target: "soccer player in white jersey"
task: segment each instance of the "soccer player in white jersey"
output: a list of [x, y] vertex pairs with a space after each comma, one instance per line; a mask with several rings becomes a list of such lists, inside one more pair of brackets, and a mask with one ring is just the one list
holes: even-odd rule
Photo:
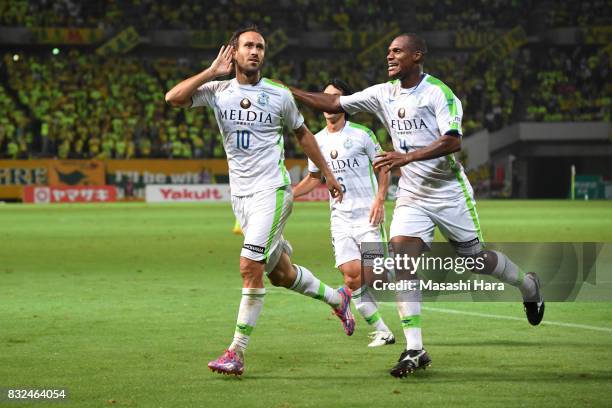
[[[292, 194], [288, 172], [284, 164], [283, 137], [283, 123], [294, 131], [305, 153], [322, 170], [332, 197], [342, 202], [342, 189], [324, 160], [312, 133], [308, 130], [289, 90], [285, 87], [262, 77], [260, 72], [265, 52], [265, 40], [256, 27], [249, 27], [235, 32], [227, 46], [223, 46], [209, 68], [179, 83], [166, 94], [166, 101], [174, 106], [189, 107], [207, 106], [212, 108], [223, 137], [224, 148], [228, 159], [233, 210], [241, 225], [244, 235], [244, 242], [240, 256], [240, 271], [243, 281], [242, 297], [239, 308], [236, 327], [232, 343], [222, 355], [207, 365], [212, 371], [227, 374], [241, 375], [244, 370], [244, 352], [263, 305], [265, 290], [263, 282], [264, 270], [273, 285], [281, 286], [328, 303], [340, 319], [347, 335], [352, 335], [354, 328], [354, 320], [350, 310], [350, 292], [347, 288], [333, 289], [319, 280], [305, 267], [291, 264], [291, 247], [281, 234], [292, 209]], [[214, 81], [218, 77], [227, 75], [235, 71], [235, 79]]]
[[[530, 272], [525, 274], [505, 255], [497, 251], [485, 250], [471, 186], [460, 164], [456, 160], [453, 154], [461, 149], [461, 129], [462, 111], [461, 102], [442, 81], [423, 72], [423, 64], [427, 49], [425, 41], [415, 34], [400, 34], [390, 43], [387, 54], [388, 74], [392, 81], [375, 85], [355, 94], [342, 96], [306, 92], [292, 88], [295, 98], [316, 109], [327, 112], [367, 112], [375, 114], [385, 126], [393, 140], [394, 151], [381, 154], [374, 167], [399, 167], [401, 171], [396, 205], [390, 231], [392, 246], [396, 255], [418, 256], [433, 240], [435, 225], [453, 245], [459, 257], [484, 257], [484, 268], [472, 272], [488, 274], [520, 289], [528, 321], [533, 325], [539, 324], [544, 315], [544, 303], [537, 274]], [[423, 347], [420, 322], [421, 298], [419, 291], [408, 291], [400, 294], [404, 301], [399, 311], [407, 340], [406, 349], [390, 372], [393, 376], [402, 377], [431, 363], [431, 359]], [[399, 276], [407, 277], [411, 271], [396, 271]]]
[[[395, 338], [380, 315], [376, 301], [368, 289], [367, 283], [362, 282], [361, 242], [378, 243], [386, 242], [386, 234], [384, 228], [384, 206], [389, 180], [388, 173], [385, 168], [380, 173], [380, 184], [376, 182], [373, 172], [372, 162], [382, 150], [373, 132], [366, 127], [346, 120], [346, 113], [324, 113], [327, 126], [314, 136], [325, 158], [343, 189], [344, 195], [341, 204], [330, 197], [332, 241], [335, 255], [336, 266], [344, 276], [345, 285], [351, 289], [353, 301], [357, 309], [373, 330], [370, 334], [371, 341], [368, 347], [376, 347], [395, 343]], [[321, 170], [309, 159], [308, 164], [309, 173], [293, 190], [295, 198], [306, 194], [321, 184]], [[333, 79], [325, 85], [323, 92], [334, 95], [346, 95], [351, 93], [349, 86], [343, 80]]]

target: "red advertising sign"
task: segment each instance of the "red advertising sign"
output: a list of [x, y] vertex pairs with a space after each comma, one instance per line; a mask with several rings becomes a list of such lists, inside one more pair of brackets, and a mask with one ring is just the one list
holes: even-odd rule
[[306, 195], [300, 197], [295, 199], [295, 201], [329, 201], [330, 196], [327, 188], [325, 184], [321, 184], [323, 185], [318, 186]]
[[55, 203], [88, 203], [115, 202], [117, 199], [117, 192], [115, 187], [111, 186], [82, 186], [60, 187], [32, 186], [23, 186], [23, 202], [28, 203], [36, 203], [40, 204]]

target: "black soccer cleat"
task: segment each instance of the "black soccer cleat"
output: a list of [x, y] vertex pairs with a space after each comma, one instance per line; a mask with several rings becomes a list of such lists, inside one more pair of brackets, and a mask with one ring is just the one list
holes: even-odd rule
[[523, 302], [526, 315], [528, 320], [530, 324], [535, 326], [539, 324], [542, 320], [544, 315], [545, 307], [544, 300], [541, 292], [540, 283], [538, 276], [532, 272], [528, 272], [524, 277], [533, 279], [536, 287], [536, 294], [533, 299], [528, 299]]
[[412, 373], [418, 368], [424, 369], [431, 365], [431, 359], [424, 348], [420, 350], [406, 350], [402, 352], [398, 360], [398, 362], [390, 371], [391, 375], [397, 378], [402, 378]]

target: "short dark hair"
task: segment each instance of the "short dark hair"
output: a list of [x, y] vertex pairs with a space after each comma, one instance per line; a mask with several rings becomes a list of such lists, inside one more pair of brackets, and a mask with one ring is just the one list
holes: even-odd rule
[[237, 49], [239, 37], [243, 34], [247, 32], [255, 32], [259, 34], [263, 37], [263, 34], [256, 25], [252, 24], [254, 25], [249, 25], [234, 31], [229, 41], [228, 45], [230, 45], [235, 49]]
[[324, 91], [330, 85], [340, 90], [341, 90], [343, 95], [351, 95], [353, 92], [350, 86], [344, 81], [338, 78], [332, 78], [325, 84], [322, 90]]
[[412, 47], [412, 51], [420, 51], [423, 55], [427, 54], [428, 50], [426, 42], [424, 39], [415, 33], [403, 33], [397, 36], [398, 37], [404, 37], [408, 38]]
[[[351, 87], [344, 81], [338, 78], [331, 78], [325, 85], [322, 90], [324, 91], [330, 85], [342, 91], [342, 95], [351, 95], [353, 92]], [[344, 118], [346, 121], [349, 117], [349, 114], [345, 112], [344, 113]]]

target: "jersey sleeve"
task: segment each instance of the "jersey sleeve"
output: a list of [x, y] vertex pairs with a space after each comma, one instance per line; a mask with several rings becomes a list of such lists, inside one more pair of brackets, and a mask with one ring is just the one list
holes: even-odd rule
[[359, 112], [377, 113], [380, 109], [381, 83], [365, 89], [350, 95], [343, 95], [339, 97], [340, 104], [343, 110], [349, 114], [355, 114]]
[[308, 159], [308, 171], [311, 173], [315, 173], [320, 172], [320, 170], [314, 163], [311, 159]]
[[366, 140], [365, 141], [365, 149], [368, 156], [371, 162], [374, 162], [376, 155], [382, 153], [383, 150], [378, 141], [374, 133], [370, 129], [364, 128], [368, 130], [366, 131], [364, 136]]
[[444, 87], [444, 89], [440, 88], [437, 89], [432, 101], [438, 127], [442, 136], [450, 131], [456, 131], [460, 135], [462, 134], [461, 125], [463, 112], [461, 102], [452, 92], [448, 87]]
[[291, 130], [295, 130], [301, 127], [304, 123], [304, 119], [302, 115], [299, 111], [296, 104], [294, 99], [291, 93], [287, 90], [284, 94], [283, 99], [283, 110], [282, 115], [285, 123]]
[[[312, 173], [320, 172], [320, 170], [313, 161], [309, 158], [308, 159], [308, 165], [307, 167], [309, 172]], [[320, 151], [322, 147], [319, 141], [319, 136], [320, 132], [314, 135], [318, 147]], [[322, 150], [321, 153], [323, 154]]]
[[197, 88], [196, 92], [192, 96], [192, 103], [191, 108], [197, 107], [204, 106], [212, 107], [214, 102], [214, 95], [219, 87], [221, 82], [219, 81], [211, 81], [204, 84]]

